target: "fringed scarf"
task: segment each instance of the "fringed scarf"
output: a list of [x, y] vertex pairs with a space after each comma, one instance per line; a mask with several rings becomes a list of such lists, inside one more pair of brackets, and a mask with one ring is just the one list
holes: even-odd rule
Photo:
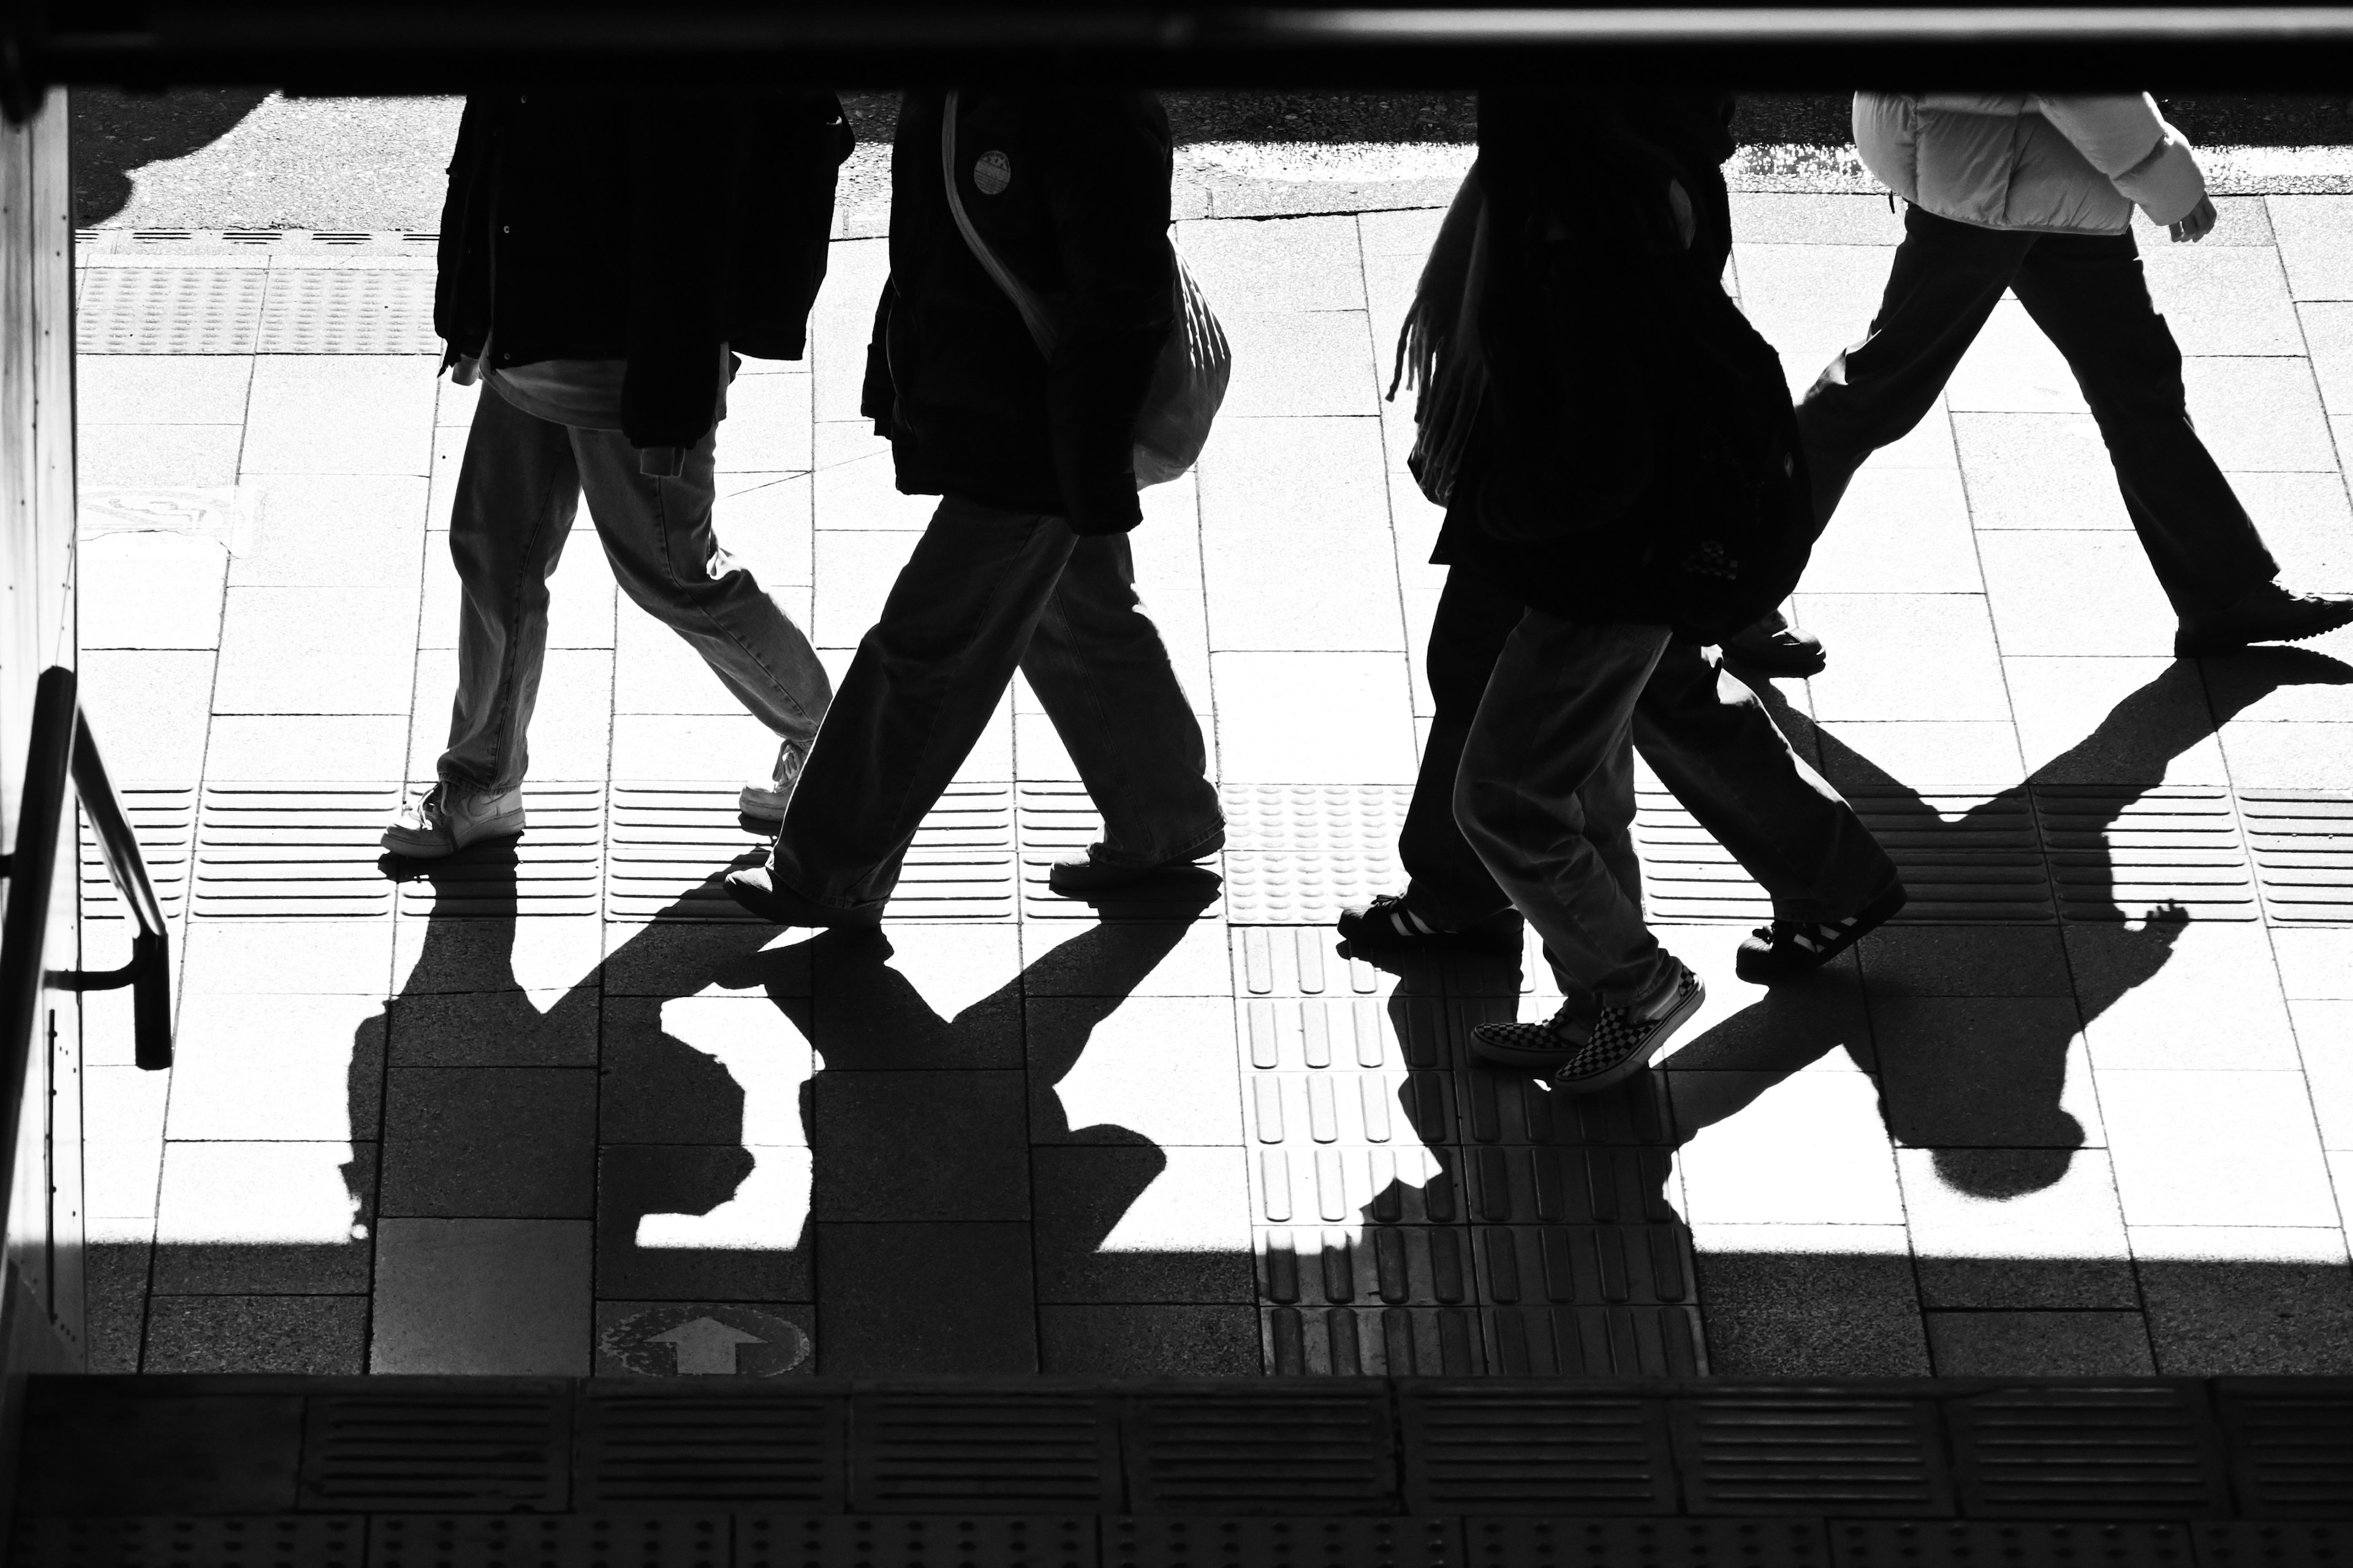
[[1476, 280], [1483, 269], [1488, 236], [1486, 206], [1475, 162], [1448, 209], [1400, 330], [1388, 400], [1394, 401], [1400, 384], [1418, 393], [1415, 407], [1418, 434], [1408, 465], [1426, 496], [1437, 505], [1449, 505], [1464, 463], [1486, 384], [1486, 373], [1478, 347]]

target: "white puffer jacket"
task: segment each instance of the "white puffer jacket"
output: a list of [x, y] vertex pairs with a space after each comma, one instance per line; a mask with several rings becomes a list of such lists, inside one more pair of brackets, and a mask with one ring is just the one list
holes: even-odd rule
[[2188, 142], [2162, 118], [2150, 97], [1947, 93], [1899, 94], [1864, 92], [1855, 96], [1852, 125], [1864, 164], [1896, 194], [1939, 216], [1988, 228], [2059, 233], [2117, 233], [2128, 227], [2135, 205], [2160, 226], [2186, 217], [2205, 194], [2203, 178]]

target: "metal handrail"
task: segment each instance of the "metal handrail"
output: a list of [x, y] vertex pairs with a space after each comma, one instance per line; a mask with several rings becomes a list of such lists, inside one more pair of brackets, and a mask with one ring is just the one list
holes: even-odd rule
[[78, 971], [50, 975], [52, 984], [79, 992], [133, 987], [135, 1064], [151, 1071], [170, 1068], [173, 1051], [168, 934], [160, 905], [132, 828], [107, 772], [86, 716], [77, 711], [71, 773], [82, 805], [93, 826], [110, 878], [136, 923], [131, 963], [119, 969], [103, 972]]

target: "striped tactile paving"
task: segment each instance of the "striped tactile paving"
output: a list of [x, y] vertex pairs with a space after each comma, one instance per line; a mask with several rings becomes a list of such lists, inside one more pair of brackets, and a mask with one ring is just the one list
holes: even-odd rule
[[271, 918], [368, 917], [391, 913], [396, 884], [386, 871], [380, 837], [399, 800], [398, 790], [337, 785], [208, 784], [204, 789], [197, 825], [193, 909], [198, 918]]

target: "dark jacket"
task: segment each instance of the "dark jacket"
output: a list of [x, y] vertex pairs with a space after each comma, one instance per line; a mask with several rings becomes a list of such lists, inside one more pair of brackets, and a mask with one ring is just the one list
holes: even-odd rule
[[[862, 408], [893, 446], [899, 489], [910, 494], [955, 494], [997, 506], [1061, 515], [1079, 533], [1122, 533], [1140, 521], [1132, 455], [1137, 416], [1171, 325], [1170, 140], [1165, 112], [1149, 94], [1102, 92], [967, 92], [960, 95], [955, 173], [967, 216], [1006, 268], [1046, 299], [1060, 324], [1057, 352], [1049, 364], [1013, 306], [971, 253], [946, 203], [940, 136], [944, 93], [921, 90], [903, 100], [893, 149], [891, 275], [878, 310]], [[974, 174], [985, 158], [994, 190], [983, 191]]]
[[832, 94], [783, 91], [606, 92], [535, 90], [470, 95], [460, 123], [440, 232], [435, 322], [451, 362], [480, 354], [487, 342], [492, 368], [560, 358], [627, 359], [622, 428], [637, 447], [691, 447], [710, 429], [723, 373], [720, 345], [753, 357], [798, 359], [804, 348], [806, 317], [825, 274], [837, 169], [850, 149], [852, 135]]
[[1482, 257], [1465, 290], [1485, 385], [1435, 558], [1512, 584], [1532, 605], [1577, 620], [1662, 623], [1704, 642], [1747, 624], [1780, 602], [1802, 568], [1813, 532], [1794, 421], [1778, 358], [1724, 294], [1720, 280], [1730, 249], [1729, 203], [1719, 164], [1732, 151], [1726, 101], [1698, 98], [1599, 99], [1535, 91], [1482, 94], [1479, 171], [1488, 206]]

